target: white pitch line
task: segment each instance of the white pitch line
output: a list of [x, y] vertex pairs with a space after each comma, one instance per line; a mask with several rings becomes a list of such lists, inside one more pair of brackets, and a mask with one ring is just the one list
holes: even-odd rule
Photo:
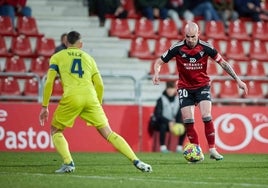
[[[195, 181], [188, 181], [172, 179], [164, 179], [166, 180], [160, 179], [156, 179], [158, 178], [153, 179], [143, 178], [137, 177], [139, 178], [131, 177], [131, 178], [103, 176], [83, 176], [79, 175], [71, 174], [72, 175], [67, 177], [71, 178], [72, 177], [76, 178], [91, 179], [114, 180], [119, 180], [134, 181], [138, 181], [157, 182], [162, 182], [178, 184], [185, 183], [189, 183], [199, 185], [234, 185], [244, 187], [248, 187], [252, 188], [255, 187], [268, 188], [268, 185], [260, 184], [242, 183], [226, 182], [215, 182]], [[15, 175], [36, 176], [65, 176], [65, 174], [49, 174], [33, 173], [15, 172], [16, 173], [4, 172], [0, 172], [0, 176], [2, 174], [6, 174], [10, 175], [14, 174]]]

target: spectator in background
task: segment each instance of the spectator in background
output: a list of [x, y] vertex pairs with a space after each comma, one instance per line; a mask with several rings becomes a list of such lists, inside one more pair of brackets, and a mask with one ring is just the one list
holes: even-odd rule
[[174, 20], [174, 21], [176, 25], [178, 30], [181, 30], [183, 23], [182, 25], [182, 20], [189, 21], [193, 21], [194, 17], [193, 13], [189, 11], [186, 11], [185, 5], [184, 4], [184, 0], [169, 0], [167, 4], [168, 14], [169, 17]]
[[227, 29], [228, 25], [228, 22], [231, 21], [237, 20], [239, 17], [238, 13], [234, 10], [234, 0], [212, 0], [213, 5], [217, 11], [221, 18], [224, 23], [224, 24]]
[[194, 15], [195, 16], [203, 16], [205, 21], [209, 21], [213, 20], [218, 21], [220, 20], [218, 13], [213, 6], [210, 0], [186, 0], [188, 1], [184, 1], [185, 5], [185, 6], [187, 9], [187, 11], [191, 11]]
[[262, 8], [261, 5], [261, 0], [234, 0], [235, 8], [235, 9], [238, 13], [240, 17], [248, 17], [252, 19], [252, 21], [256, 22], [263, 21], [268, 21], [268, 11]]
[[67, 48], [67, 33], [64, 33], [62, 34], [60, 40], [61, 38], [61, 44], [55, 48], [55, 52], [53, 53], [56, 53], [62, 50]]
[[140, 13], [145, 17], [150, 20], [154, 20], [156, 18], [162, 19], [166, 19], [168, 17], [167, 14], [167, 9], [166, 7], [168, 0], [137, 0], [135, 1], [136, 5], [135, 5], [136, 7], [138, 12], [142, 12]]
[[128, 12], [125, 8], [125, 0], [88, 0], [89, 11], [89, 15], [96, 14], [98, 14], [97, 15], [99, 19], [99, 26], [102, 27], [105, 25], [106, 17], [104, 17], [108, 14], [112, 15], [117, 18], [127, 18]]
[[[179, 103], [179, 99], [177, 95], [177, 91], [176, 82], [174, 81], [170, 81], [166, 82], [166, 87], [162, 94], [158, 99], [154, 110], [154, 116], [156, 120], [155, 124], [156, 124], [155, 130], [159, 131], [160, 135], [159, 140], [160, 138], [160, 152], [164, 153], [168, 153], [169, 151], [165, 143], [167, 130], [168, 131], [170, 131], [173, 135], [172, 130], [172, 126], [173, 126], [177, 123], [181, 123], [182, 125], [182, 120]], [[176, 150], [176, 152], [182, 152], [183, 148], [183, 143], [185, 139], [186, 134], [184, 132], [184, 134], [178, 137], [178, 144]]]
[[15, 26], [15, 20], [16, 16], [24, 16], [31, 17], [32, 15], [32, 11], [30, 7], [25, 5], [27, 4], [27, 0], [0, 0], [0, 15], [5, 16], [10, 16], [12, 20], [13, 26]]

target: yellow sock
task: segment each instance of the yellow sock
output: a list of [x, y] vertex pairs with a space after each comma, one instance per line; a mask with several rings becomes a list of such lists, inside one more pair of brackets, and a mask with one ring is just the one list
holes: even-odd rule
[[68, 143], [65, 138], [63, 134], [64, 133], [58, 132], [56, 133], [52, 136], [53, 143], [57, 151], [61, 156], [63, 158], [64, 164], [69, 164], [72, 160], [73, 162], [73, 160], [70, 153], [68, 145]]
[[133, 162], [134, 160], [138, 160], [137, 156], [135, 154], [132, 149], [131, 149], [129, 145], [125, 140], [125, 139], [121, 137], [121, 136], [114, 132], [112, 132], [108, 137], [107, 139], [118, 151], [124, 155], [130, 160]]

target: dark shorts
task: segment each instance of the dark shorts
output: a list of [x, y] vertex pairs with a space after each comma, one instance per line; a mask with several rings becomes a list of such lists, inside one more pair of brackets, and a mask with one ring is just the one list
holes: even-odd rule
[[210, 86], [205, 86], [200, 88], [192, 90], [188, 89], [183, 89], [183, 88], [178, 90], [178, 94], [181, 108], [187, 106], [197, 105], [200, 101], [204, 100], [208, 100], [211, 101]]

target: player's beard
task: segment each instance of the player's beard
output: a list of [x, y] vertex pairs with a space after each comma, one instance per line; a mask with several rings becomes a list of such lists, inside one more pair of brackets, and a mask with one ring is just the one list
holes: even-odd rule
[[189, 48], [194, 48], [195, 47], [197, 43], [195, 42], [191, 42], [187, 41], [186, 43]]

